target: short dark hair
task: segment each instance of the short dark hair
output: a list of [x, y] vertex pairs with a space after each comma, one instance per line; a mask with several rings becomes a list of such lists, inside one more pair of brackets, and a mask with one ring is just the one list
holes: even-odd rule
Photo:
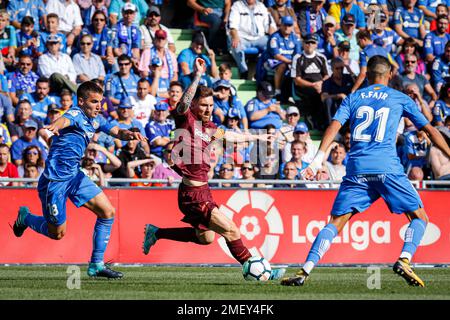
[[365, 39], [371, 39], [371, 36], [369, 31], [367, 30], [360, 30], [357, 34], [356, 36], [358, 40]]
[[50, 79], [46, 77], [42, 76], [38, 78], [36, 82], [36, 84], [39, 83], [48, 83], [50, 86]]
[[197, 88], [197, 89], [193, 98], [193, 100], [197, 100], [201, 98], [210, 97], [208, 96], [213, 96], [213, 91], [211, 88], [201, 85], [200, 84]]
[[77, 92], [77, 98], [87, 99], [90, 93], [96, 93], [104, 95], [103, 94], [103, 89], [98, 86], [95, 82], [89, 81], [85, 81], [87, 82], [84, 82], [78, 87]]
[[120, 55], [117, 59], [118, 63], [119, 61], [123, 61], [127, 60], [128, 62], [132, 62], [131, 58], [127, 55], [125, 54]]
[[436, 21], [438, 21], [442, 19], [444, 19], [448, 21], [449, 19], [448, 15], [443, 14], [438, 16], [437, 15]]
[[59, 21], [60, 20], [58, 15], [55, 13], [49, 13], [46, 18], [48, 22], [48, 19], [53, 18], [55, 18]]
[[145, 83], [150, 84], [148, 80], [145, 78], [140, 78], [137, 83], [137, 84], [141, 83]]
[[24, 16], [21, 22], [21, 24], [27, 26], [34, 25], [35, 22], [34, 21], [33, 17], [29, 16], [25, 16], [25, 18]]
[[68, 95], [72, 97], [72, 95], [71, 91], [67, 89], [63, 89], [62, 91], [61, 89], [60, 97], [66, 96]]
[[7, 144], [3, 143], [0, 143], [0, 149], [3, 148], [8, 148], [6, 149], [10, 150], [10, 148]]
[[383, 56], [379, 55], [375, 55], [369, 59], [367, 66], [367, 75], [369, 79], [369, 81], [374, 78], [378, 76], [382, 76], [386, 74], [388, 72], [392, 70], [392, 66], [387, 58]]
[[174, 86], [179, 86], [183, 91], [184, 89], [184, 87], [182, 83], [178, 81], [171, 81], [169, 87], [170, 88], [172, 88]]

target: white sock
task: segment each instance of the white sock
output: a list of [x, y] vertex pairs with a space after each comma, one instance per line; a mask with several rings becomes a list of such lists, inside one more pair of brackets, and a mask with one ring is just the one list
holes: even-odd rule
[[411, 261], [412, 257], [411, 253], [403, 251], [402, 253], [401, 251], [400, 258], [405, 258], [409, 260], [407, 261]]
[[302, 268], [307, 274], [310, 274], [312, 270], [314, 267], [314, 262], [310, 261], [309, 261], [305, 262], [305, 263]]

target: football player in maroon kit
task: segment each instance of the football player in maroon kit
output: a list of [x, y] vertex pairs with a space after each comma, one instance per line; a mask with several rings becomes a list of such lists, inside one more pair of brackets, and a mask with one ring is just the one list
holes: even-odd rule
[[[195, 77], [191, 84], [184, 93], [176, 108], [172, 112], [178, 132], [172, 156], [175, 163], [172, 168], [182, 176], [182, 182], [179, 187], [178, 194], [178, 202], [179, 208], [184, 215], [182, 220], [193, 227], [179, 228], [159, 228], [151, 224], [146, 224], [143, 248], [144, 254], [148, 254], [152, 246], [160, 239], [165, 239], [183, 242], [192, 242], [202, 245], [206, 245], [213, 242], [216, 233], [224, 237], [227, 245], [232, 255], [239, 263], [244, 264], [252, 255], [242, 242], [239, 230], [233, 221], [220, 211], [213, 199], [208, 184], [208, 174], [210, 167], [210, 147], [213, 142], [220, 139], [224, 139], [235, 142], [262, 140], [266, 141], [272, 139], [272, 136], [267, 134], [255, 135], [248, 133], [238, 133], [217, 128], [215, 124], [210, 121], [214, 105], [212, 89], [198, 85], [202, 75], [206, 69], [205, 61], [201, 59], [195, 59]], [[285, 269], [272, 269], [270, 280], [280, 279], [285, 274]]]

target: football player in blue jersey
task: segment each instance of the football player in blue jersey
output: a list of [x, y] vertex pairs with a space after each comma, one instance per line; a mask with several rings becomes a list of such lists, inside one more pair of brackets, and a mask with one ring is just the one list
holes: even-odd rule
[[296, 276], [282, 279], [281, 285], [298, 286], [303, 285], [314, 267], [325, 254], [334, 239], [353, 215], [366, 210], [374, 202], [382, 196], [392, 213], [405, 213], [410, 222], [405, 235], [405, 242], [399, 258], [392, 269], [411, 285], [424, 287], [424, 283], [413, 271], [410, 262], [424, 234], [428, 219], [419, 195], [407, 178], [396, 152], [396, 133], [401, 117], [408, 117], [418, 129], [426, 132], [435, 146], [442, 150], [445, 155], [450, 158], [450, 149], [443, 137], [428, 121], [409, 97], [402, 93], [387, 86], [392, 76], [392, 68], [387, 58], [378, 55], [371, 58], [368, 63], [369, 86], [350, 95], [344, 100], [326, 131], [318, 151], [313, 161], [302, 173], [305, 178], [311, 180], [323, 165], [324, 155], [341, 127], [349, 120], [351, 135], [351, 146], [346, 167], [346, 173], [333, 206], [329, 223], [321, 230], [315, 240], [303, 266]]
[[133, 140], [146, 141], [146, 138], [139, 133], [120, 128], [109, 123], [100, 115], [103, 90], [94, 83], [89, 81], [80, 85], [77, 91], [78, 105], [73, 107], [51, 124], [45, 127], [54, 134], [45, 169], [39, 181], [38, 188], [39, 196], [42, 204], [43, 216], [33, 215], [26, 206], [20, 207], [13, 229], [15, 236], [20, 237], [28, 227], [52, 239], [59, 240], [63, 238], [66, 232], [66, 201], [68, 197], [77, 207], [84, 206], [96, 214], [97, 218], [93, 235], [93, 250], [88, 269], [88, 275], [92, 277], [121, 278], [123, 273], [112, 270], [104, 264], [103, 260], [114, 220], [115, 210], [104, 193], [80, 168], [80, 162], [89, 143], [96, 131], [100, 130], [121, 140]]

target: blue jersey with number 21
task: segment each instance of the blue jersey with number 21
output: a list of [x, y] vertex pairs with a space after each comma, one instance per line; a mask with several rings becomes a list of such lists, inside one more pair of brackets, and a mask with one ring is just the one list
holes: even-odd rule
[[343, 125], [349, 120], [351, 132], [351, 146], [346, 169], [348, 175], [388, 173], [395, 174], [402, 174], [404, 170], [395, 148], [397, 129], [402, 116], [409, 118], [419, 130], [429, 122], [424, 116], [411, 98], [396, 90], [382, 85], [376, 84], [357, 91], [346, 97], [333, 118]]

